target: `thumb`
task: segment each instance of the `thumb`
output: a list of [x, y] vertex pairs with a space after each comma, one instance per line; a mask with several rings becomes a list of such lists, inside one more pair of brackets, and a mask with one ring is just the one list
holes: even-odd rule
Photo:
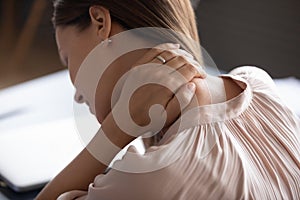
[[196, 87], [195, 83], [191, 82], [189, 82], [181, 87], [176, 93], [172, 99], [171, 99], [167, 105], [166, 110], [167, 114], [167, 118], [166, 127], [170, 126], [171, 124], [175, 122], [181, 113], [190, 103], [195, 95]]

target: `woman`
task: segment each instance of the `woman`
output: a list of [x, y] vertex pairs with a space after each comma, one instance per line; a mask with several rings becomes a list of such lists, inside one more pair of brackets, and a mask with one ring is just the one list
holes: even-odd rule
[[[172, 91], [152, 84], [143, 86], [133, 94], [129, 104], [131, 117], [139, 126], [145, 126], [150, 122], [147, 113], [151, 105], [159, 103], [164, 106], [168, 115], [166, 123], [156, 140], [150, 144], [144, 156], [136, 155], [131, 157], [128, 151], [122, 161], [118, 162], [115, 166], [125, 166], [134, 162], [133, 167], [144, 164], [154, 166], [154, 170], [134, 173], [134, 171], [119, 170], [115, 167], [104, 175], [107, 164], [100, 159], [96, 159], [88, 149], [83, 150], [57, 177], [46, 186], [37, 199], [72, 199], [296, 199], [300, 198], [300, 121], [281, 101], [277, 94], [271, 78], [262, 70], [251, 67], [244, 67], [236, 69], [229, 74], [218, 77], [208, 76], [196, 70], [188, 54], [181, 52], [179, 48], [189, 51], [197, 61], [201, 63], [200, 49], [185, 41], [181, 41], [181, 46], [166, 43], [155, 49], [142, 49], [125, 54], [112, 63], [101, 78], [95, 97], [95, 113], [101, 125], [102, 135], [118, 147], [123, 147], [144, 132], [134, 128], [130, 134], [119, 126], [114, 114], [114, 108], [123, 106], [122, 96], [127, 94], [122, 89], [116, 92], [117, 100], [113, 100], [113, 90], [120, 78], [134, 67], [146, 64], [144, 70], [132, 70], [139, 73], [128, 74], [124, 87], [136, 79], [146, 79], [150, 77], [161, 81], [169, 87], [176, 86]], [[189, 0], [92, 0], [88, 1], [56, 0], [54, 4], [54, 21], [58, 46], [63, 61], [69, 68], [72, 81], [79, 87], [81, 83], [76, 82], [84, 59], [101, 41], [108, 52], [119, 44], [110, 38], [127, 30], [144, 27], [157, 27], [169, 29], [179, 32], [198, 41], [194, 15]], [[108, 161], [112, 159], [116, 152], [101, 145], [93, 145]], [[159, 73], [165, 66], [177, 73]], [[188, 83], [180, 80], [175, 74], [179, 74], [184, 76]], [[149, 130], [155, 133], [158, 126], [153, 125]], [[165, 164], [166, 160], [171, 162], [157, 168], [157, 163]], [[159, 64], [159, 69], [147, 65]], [[160, 151], [166, 147], [168, 151]], [[118, 108], [115, 113], [120, 114]], [[155, 155], [151, 152], [160, 152]], [[127, 122], [128, 118], [122, 118]]]

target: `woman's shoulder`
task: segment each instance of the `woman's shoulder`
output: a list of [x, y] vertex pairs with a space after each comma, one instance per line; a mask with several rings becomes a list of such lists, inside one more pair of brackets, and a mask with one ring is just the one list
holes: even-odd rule
[[228, 73], [231, 75], [240, 77], [246, 80], [255, 86], [255, 85], [259, 85], [264, 84], [262, 85], [267, 86], [273, 88], [275, 87], [275, 84], [271, 76], [264, 70], [255, 66], [242, 66], [234, 69]]

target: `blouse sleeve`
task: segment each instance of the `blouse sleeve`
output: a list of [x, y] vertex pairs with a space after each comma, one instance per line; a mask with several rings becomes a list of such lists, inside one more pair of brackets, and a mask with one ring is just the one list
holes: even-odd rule
[[250, 66], [246, 66], [242, 67], [239, 67], [235, 69], [230, 72], [231, 75], [240, 77], [247, 81], [252, 89], [251, 89], [256, 95], [270, 99], [272, 99], [281, 104], [285, 104], [282, 97], [280, 95], [275, 84], [275, 83], [270, 75], [265, 71], [259, 68]]
[[245, 66], [243, 67], [239, 67], [231, 71], [230, 74], [240, 76], [246, 79], [250, 79], [253, 81], [254, 81], [259, 84], [260, 83], [262, 83], [269, 88], [271, 87], [271, 88], [275, 89], [275, 84], [273, 80], [269, 74], [265, 71], [257, 67], [249, 66]]

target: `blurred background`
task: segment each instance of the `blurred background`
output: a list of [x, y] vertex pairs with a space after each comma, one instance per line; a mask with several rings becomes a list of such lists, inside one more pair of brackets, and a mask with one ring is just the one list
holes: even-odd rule
[[22, 82], [44, 75], [63, 69], [60, 63], [56, 48], [54, 33], [51, 22], [52, 8], [52, 0], [1, 0], [0, 7], [1, 12], [0, 29], [0, 88], [2, 88]]
[[219, 68], [223, 68], [227, 71], [237, 66], [244, 65], [255, 65], [264, 69], [268, 72], [275, 78], [280, 78], [290, 76], [300, 77], [300, 0], [228, 0], [224, 1], [220, 0], [192, 0], [199, 3], [196, 8], [199, 30], [202, 44], [211, 55]]
[[[266, 69], [274, 78], [291, 76], [300, 77], [300, 5], [300, 0], [263, 0], [255, 1], [233, 0], [192, 0], [195, 6], [202, 46], [207, 50], [214, 60], [219, 68], [228, 71], [236, 66], [245, 65], [255, 65]], [[57, 54], [53, 28], [51, 22], [52, 5], [52, 0], [0, 0], [0, 89], [12, 85], [63, 69], [61, 65]]]

